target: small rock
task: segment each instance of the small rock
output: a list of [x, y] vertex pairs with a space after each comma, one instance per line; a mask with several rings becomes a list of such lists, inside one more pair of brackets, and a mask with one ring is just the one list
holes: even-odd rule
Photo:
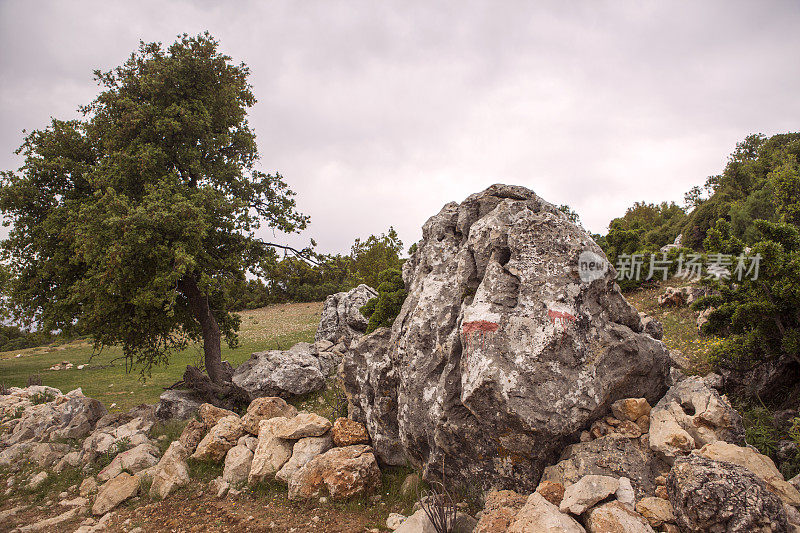
[[35, 490], [46, 480], [48, 476], [47, 472], [40, 472], [32, 477], [28, 485], [31, 490]]
[[589, 512], [586, 521], [587, 528], [590, 533], [654, 533], [652, 529], [645, 519], [626, 505], [617, 501], [613, 501], [594, 508]]
[[548, 501], [538, 492], [534, 492], [528, 499], [526, 503], [517, 515], [507, 531], [509, 533], [527, 533], [531, 532], [554, 533], [585, 533], [584, 528], [570, 516], [559, 511], [559, 508]]
[[626, 420], [634, 422], [643, 416], [649, 416], [651, 410], [651, 406], [645, 398], [629, 398], [614, 402], [611, 406], [612, 413], [618, 420]]
[[621, 477], [619, 480], [619, 487], [615, 494], [616, 499], [621, 502], [629, 505], [634, 507], [635, 501], [635, 493], [631, 483], [630, 479], [626, 477]]
[[295, 407], [285, 402], [282, 398], [276, 397], [261, 397], [253, 400], [248, 407], [247, 412], [242, 418], [242, 422], [245, 430], [253, 435], [258, 435], [259, 431], [259, 425], [262, 420], [266, 420], [277, 417], [292, 418], [297, 415], [297, 411]]
[[224, 469], [222, 476], [223, 480], [232, 485], [247, 482], [250, 471], [254, 454], [247, 446], [241, 445], [237, 445], [229, 450], [225, 458]]
[[235, 415], [223, 416], [219, 421], [205, 436], [198, 445], [191, 457], [197, 460], [201, 460], [222, 461], [225, 456], [230, 449], [235, 446], [238, 440], [244, 432], [240, 418]]
[[123, 501], [136, 495], [140, 485], [139, 478], [123, 472], [100, 487], [97, 497], [92, 508], [93, 515], [102, 515], [113, 509]]
[[87, 497], [92, 494], [96, 493], [98, 489], [98, 485], [94, 477], [90, 477], [83, 480], [79, 487], [79, 495], [82, 497]]
[[400, 489], [401, 494], [404, 498], [408, 498], [416, 495], [420, 486], [421, 481], [418, 473], [414, 472], [407, 475], [402, 484]]
[[192, 419], [187, 424], [181, 434], [179, 440], [183, 446], [189, 453], [193, 453], [202, 439], [208, 428], [205, 423]]
[[214, 426], [223, 418], [227, 416], [234, 416], [238, 418], [238, 415], [228, 410], [220, 408], [208, 403], [204, 403], [199, 407], [198, 414], [202, 422], [209, 428]]
[[363, 424], [347, 418], [341, 417], [336, 419], [332, 427], [331, 432], [334, 445], [340, 447], [358, 444], [369, 444], [369, 435]]
[[659, 527], [665, 522], [675, 522], [675, 516], [672, 506], [669, 501], [661, 498], [653, 497], [646, 497], [636, 503], [635, 510], [647, 520], [652, 527]]
[[399, 528], [402, 523], [408, 518], [402, 514], [394, 513], [390, 513], [386, 521], [386, 527], [393, 531]]
[[276, 428], [275, 436], [279, 438], [295, 440], [307, 437], [323, 436], [332, 426], [331, 422], [327, 419], [314, 413], [300, 413], [292, 419], [282, 419], [282, 424]]
[[564, 497], [565, 489], [561, 483], [546, 480], [540, 482], [536, 490], [540, 494], [551, 503], [555, 505], [560, 505]]
[[586, 510], [598, 502], [615, 493], [619, 487], [619, 480], [613, 477], [596, 475], [587, 475], [582, 478], [576, 483], [567, 487], [565, 491], [564, 497], [559, 507], [562, 512], [569, 512], [577, 516], [582, 514]]

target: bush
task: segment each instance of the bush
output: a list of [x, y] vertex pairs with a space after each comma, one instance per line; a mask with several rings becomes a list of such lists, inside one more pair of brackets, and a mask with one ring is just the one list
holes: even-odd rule
[[379, 276], [378, 297], [369, 300], [361, 309], [361, 313], [369, 319], [366, 333], [370, 333], [380, 327], [391, 327], [400, 310], [407, 295], [400, 270], [396, 269], [389, 269], [381, 272]]

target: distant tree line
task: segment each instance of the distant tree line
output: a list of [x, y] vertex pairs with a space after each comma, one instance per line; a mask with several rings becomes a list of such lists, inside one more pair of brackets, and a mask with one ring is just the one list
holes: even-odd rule
[[357, 238], [351, 247], [350, 254], [319, 254], [309, 250], [302, 258], [291, 254], [281, 258], [274, 255], [263, 262], [259, 277], [255, 279], [239, 279], [230, 290], [234, 308], [238, 310], [257, 308], [276, 303], [321, 301], [331, 294], [348, 290], [363, 283], [377, 289], [382, 282], [381, 273], [387, 270], [397, 270], [401, 268], [403, 243], [391, 226], [386, 234], [372, 235], [363, 240]]

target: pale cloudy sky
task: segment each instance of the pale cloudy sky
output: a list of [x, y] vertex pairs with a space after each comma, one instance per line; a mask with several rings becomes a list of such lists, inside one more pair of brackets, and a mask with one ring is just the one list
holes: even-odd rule
[[554, 203], [567, 203], [579, 212], [588, 230], [605, 233], [608, 222], [635, 201], [682, 200], [685, 191], [721, 170], [735, 143], [751, 132], [770, 134], [800, 130], [800, 1], [517, 2], [511, 1], [388, 2], [371, 0], [360, 2], [62, 1], [0, 0], [0, 169], [16, 168], [20, 162], [12, 153], [22, 140], [22, 131], [44, 127], [50, 117], [71, 118], [97, 94], [91, 70], [111, 68], [123, 62], [141, 40], [171, 43], [177, 34], [210, 31], [234, 59], [249, 64], [258, 102], [251, 112], [265, 171], [279, 170], [298, 194], [299, 209], [313, 217], [308, 231], [287, 241], [297, 245], [315, 237], [321, 251], [346, 252], [355, 237], [383, 232], [393, 224], [407, 246], [421, 237], [420, 226], [447, 201], [459, 200], [496, 182], [522, 184]]

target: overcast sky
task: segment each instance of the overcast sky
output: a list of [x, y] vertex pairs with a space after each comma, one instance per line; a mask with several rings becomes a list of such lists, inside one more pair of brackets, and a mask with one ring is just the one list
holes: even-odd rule
[[50, 117], [77, 118], [77, 108], [97, 95], [91, 71], [119, 66], [142, 40], [172, 43], [178, 33], [209, 31], [220, 40], [224, 52], [249, 65], [258, 102], [250, 113], [265, 171], [280, 171], [298, 194], [299, 209], [313, 218], [309, 231], [288, 241], [300, 245], [315, 237], [322, 252], [346, 252], [355, 237], [383, 232], [393, 224], [407, 247], [421, 236], [420, 226], [449, 200], [459, 201], [497, 181], [527, 186], [552, 203], [572, 205], [589, 231], [605, 233], [608, 222], [636, 201], [682, 200], [684, 191], [721, 171], [736, 142], [753, 132], [769, 134], [800, 130], [800, 2], [621, 2], [512, 2], [508, 1], [398, 2], [212, 2], [0, 1], [0, 169], [17, 168], [20, 162], [12, 152], [22, 141], [22, 131], [45, 127]]

